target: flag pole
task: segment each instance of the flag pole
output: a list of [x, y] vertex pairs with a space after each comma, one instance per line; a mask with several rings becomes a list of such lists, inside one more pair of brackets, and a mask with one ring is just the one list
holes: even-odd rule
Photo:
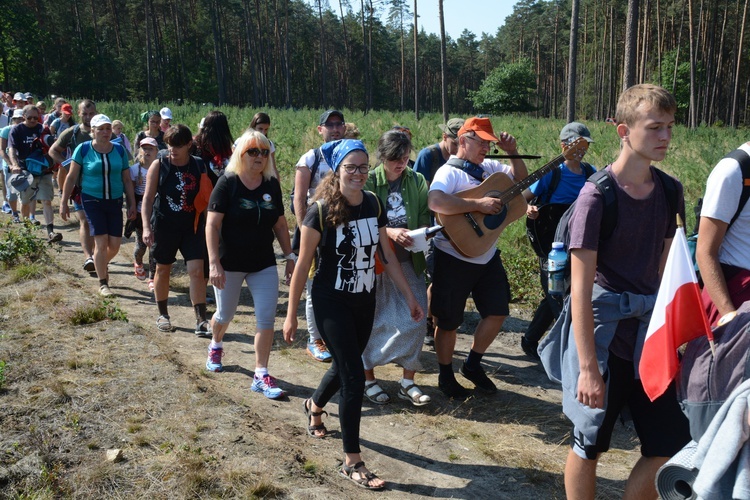
[[[712, 329], [709, 327], [706, 334], [710, 347], [713, 359], [716, 355], [715, 341]], [[676, 216], [677, 227], [684, 229], [684, 224], [681, 217], [678, 213]], [[703, 302], [699, 298], [699, 303]]]

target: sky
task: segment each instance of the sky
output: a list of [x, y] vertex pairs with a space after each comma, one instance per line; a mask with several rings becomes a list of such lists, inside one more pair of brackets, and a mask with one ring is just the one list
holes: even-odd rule
[[[455, 40], [459, 37], [464, 29], [471, 31], [479, 38], [484, 31], [494, 36], [498, 28], [504, 24], [505, 18], [512, 13], [516, 0], [444, 0], [445, 33]], [[419, 20], [419, 29], [431, 33], [439, 34], [438, 0], [418, 0], [417, 4]], [[413, 9], [413, 1], [409, 1], [410, 7]]]

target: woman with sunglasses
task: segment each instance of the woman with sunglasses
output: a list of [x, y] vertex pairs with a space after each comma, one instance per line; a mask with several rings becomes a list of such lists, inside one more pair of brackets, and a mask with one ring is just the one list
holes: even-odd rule
[[243, 281], [252, 294], [256, 320], [254, 377], [251, 389], [271, 399], [279, 399], [285, 392], [277, 386], [276, 379], [268, 373], [268, 364], [274, 336], [274, 322], [278, 300], [279, 284], [273, 242], [277, 239], [286, 259], [285, 278], [288, 285], [296, 258], [292, 251], [280, 185], [270, 165], [270, 142], [261, 132], [247, 131], [239, 138], [224, 175], [219, 178], [209, 201], [206, 235], [209, 256], [210, 282], [214, 286], [217, 309], [211, 321], [213, 334], [208, 350], [207, 370], [217, 372], [222, 371], [223, 337], [237, 309]]
[[[367, 150], [361, 141], [346, 139], [326, 143], [320, 149], [332, 171], [320, 184], [305, 216], [302, 227], [299, 260], [291, 281], [287, 314], [284, 326], [284, 338], [288, 343], [294, 341], [297, 328], [296, 314], [315, 251], [320, 246], [320, 257], [312, 286], [315, 320], [334, 360], [313, 395], [303, 403], [308, 434], [315, 438], [324, 438], [328, 433], [321, 419], [327, 402], [340, 390], [339, 416], [345, 459], [339, 474], [365, 488], [379, 490], [386, 484], [367, 469], [361, 459], [359, 443], [361, 408], [365, 380], [364, 369], [361, 356], [367, 344], [372, 327], [375, 309], [375, 254], [380, 240], [386, 241], [387, 214], [377, 196], [363, 190], [369, 170]], [[386, 270], [407, 302], [413, 321], [422, 321], [424, 313], [408, 284], [389, 244], [380, 249]]]
[[[388, 218], [386, 232], [398, 262], [409, 285], [423, 309], [427, 309], [427, 297], [424, 273], [426, 266], [423, 252], [412, 253], [405, 249], [415, 244], [408, 231], [429, 226], [428, 189], [424, 177], [407, 166], [412, 147], [410, 137], [405, 133], [394, 129], [383, 134], [378, 141], [377, 156], [382, 164], [370, 172], [366, 187], [376, 193], [385, 207]], [[376, 307], [375, 318], [371, 336], [363, 356], [366, 380], [365, 397], [373, 403], [381, 405], [390, 402], [390, 397], [380, 386], [375, 377], [375, 367], [393, 363], [400, 365], [404, 371], [397, 396], [417, 406], [427, 405], [431, 399], [414, 383], [414, 376], [421, 367], [419, 359], [425, 335], [426, 322], [414, 322], [409, 319], [407, 306], [397, 292], [396, 284], [385, 272], [377, 275]]]

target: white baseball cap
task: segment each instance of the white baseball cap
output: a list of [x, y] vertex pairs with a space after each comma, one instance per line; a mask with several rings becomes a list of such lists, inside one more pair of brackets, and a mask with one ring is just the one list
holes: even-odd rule
[[18, 108], [13, 111], [13, 113], [12, 118], [15, 119], [20, 118], [24, 118], [23, 111], [23, 109]]
[[110, 124], [110, 126], [112, 122], [109, 117], [103, 114], [96, 114], [91, 120], [90, 125], [93, 127], [97, 127], [101, 126], [105, 124]]
[[21, 92], [16, 92], [14, 95], [13, 100], [20, 101], [26, 100], [25, 99], [25, 97], [23, 93]]
[[159, 112], [162, 119], [173, 119], [172, 111], [167, 107], [163, 107]]

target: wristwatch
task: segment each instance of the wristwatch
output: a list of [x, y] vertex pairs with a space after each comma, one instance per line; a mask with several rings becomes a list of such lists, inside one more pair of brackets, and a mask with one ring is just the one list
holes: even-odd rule
[[284, 258], [289, 261], [289, 260], [295, 262], [297, 261], [297, 255], [293, 252], [286, 255], [284, 255]]

